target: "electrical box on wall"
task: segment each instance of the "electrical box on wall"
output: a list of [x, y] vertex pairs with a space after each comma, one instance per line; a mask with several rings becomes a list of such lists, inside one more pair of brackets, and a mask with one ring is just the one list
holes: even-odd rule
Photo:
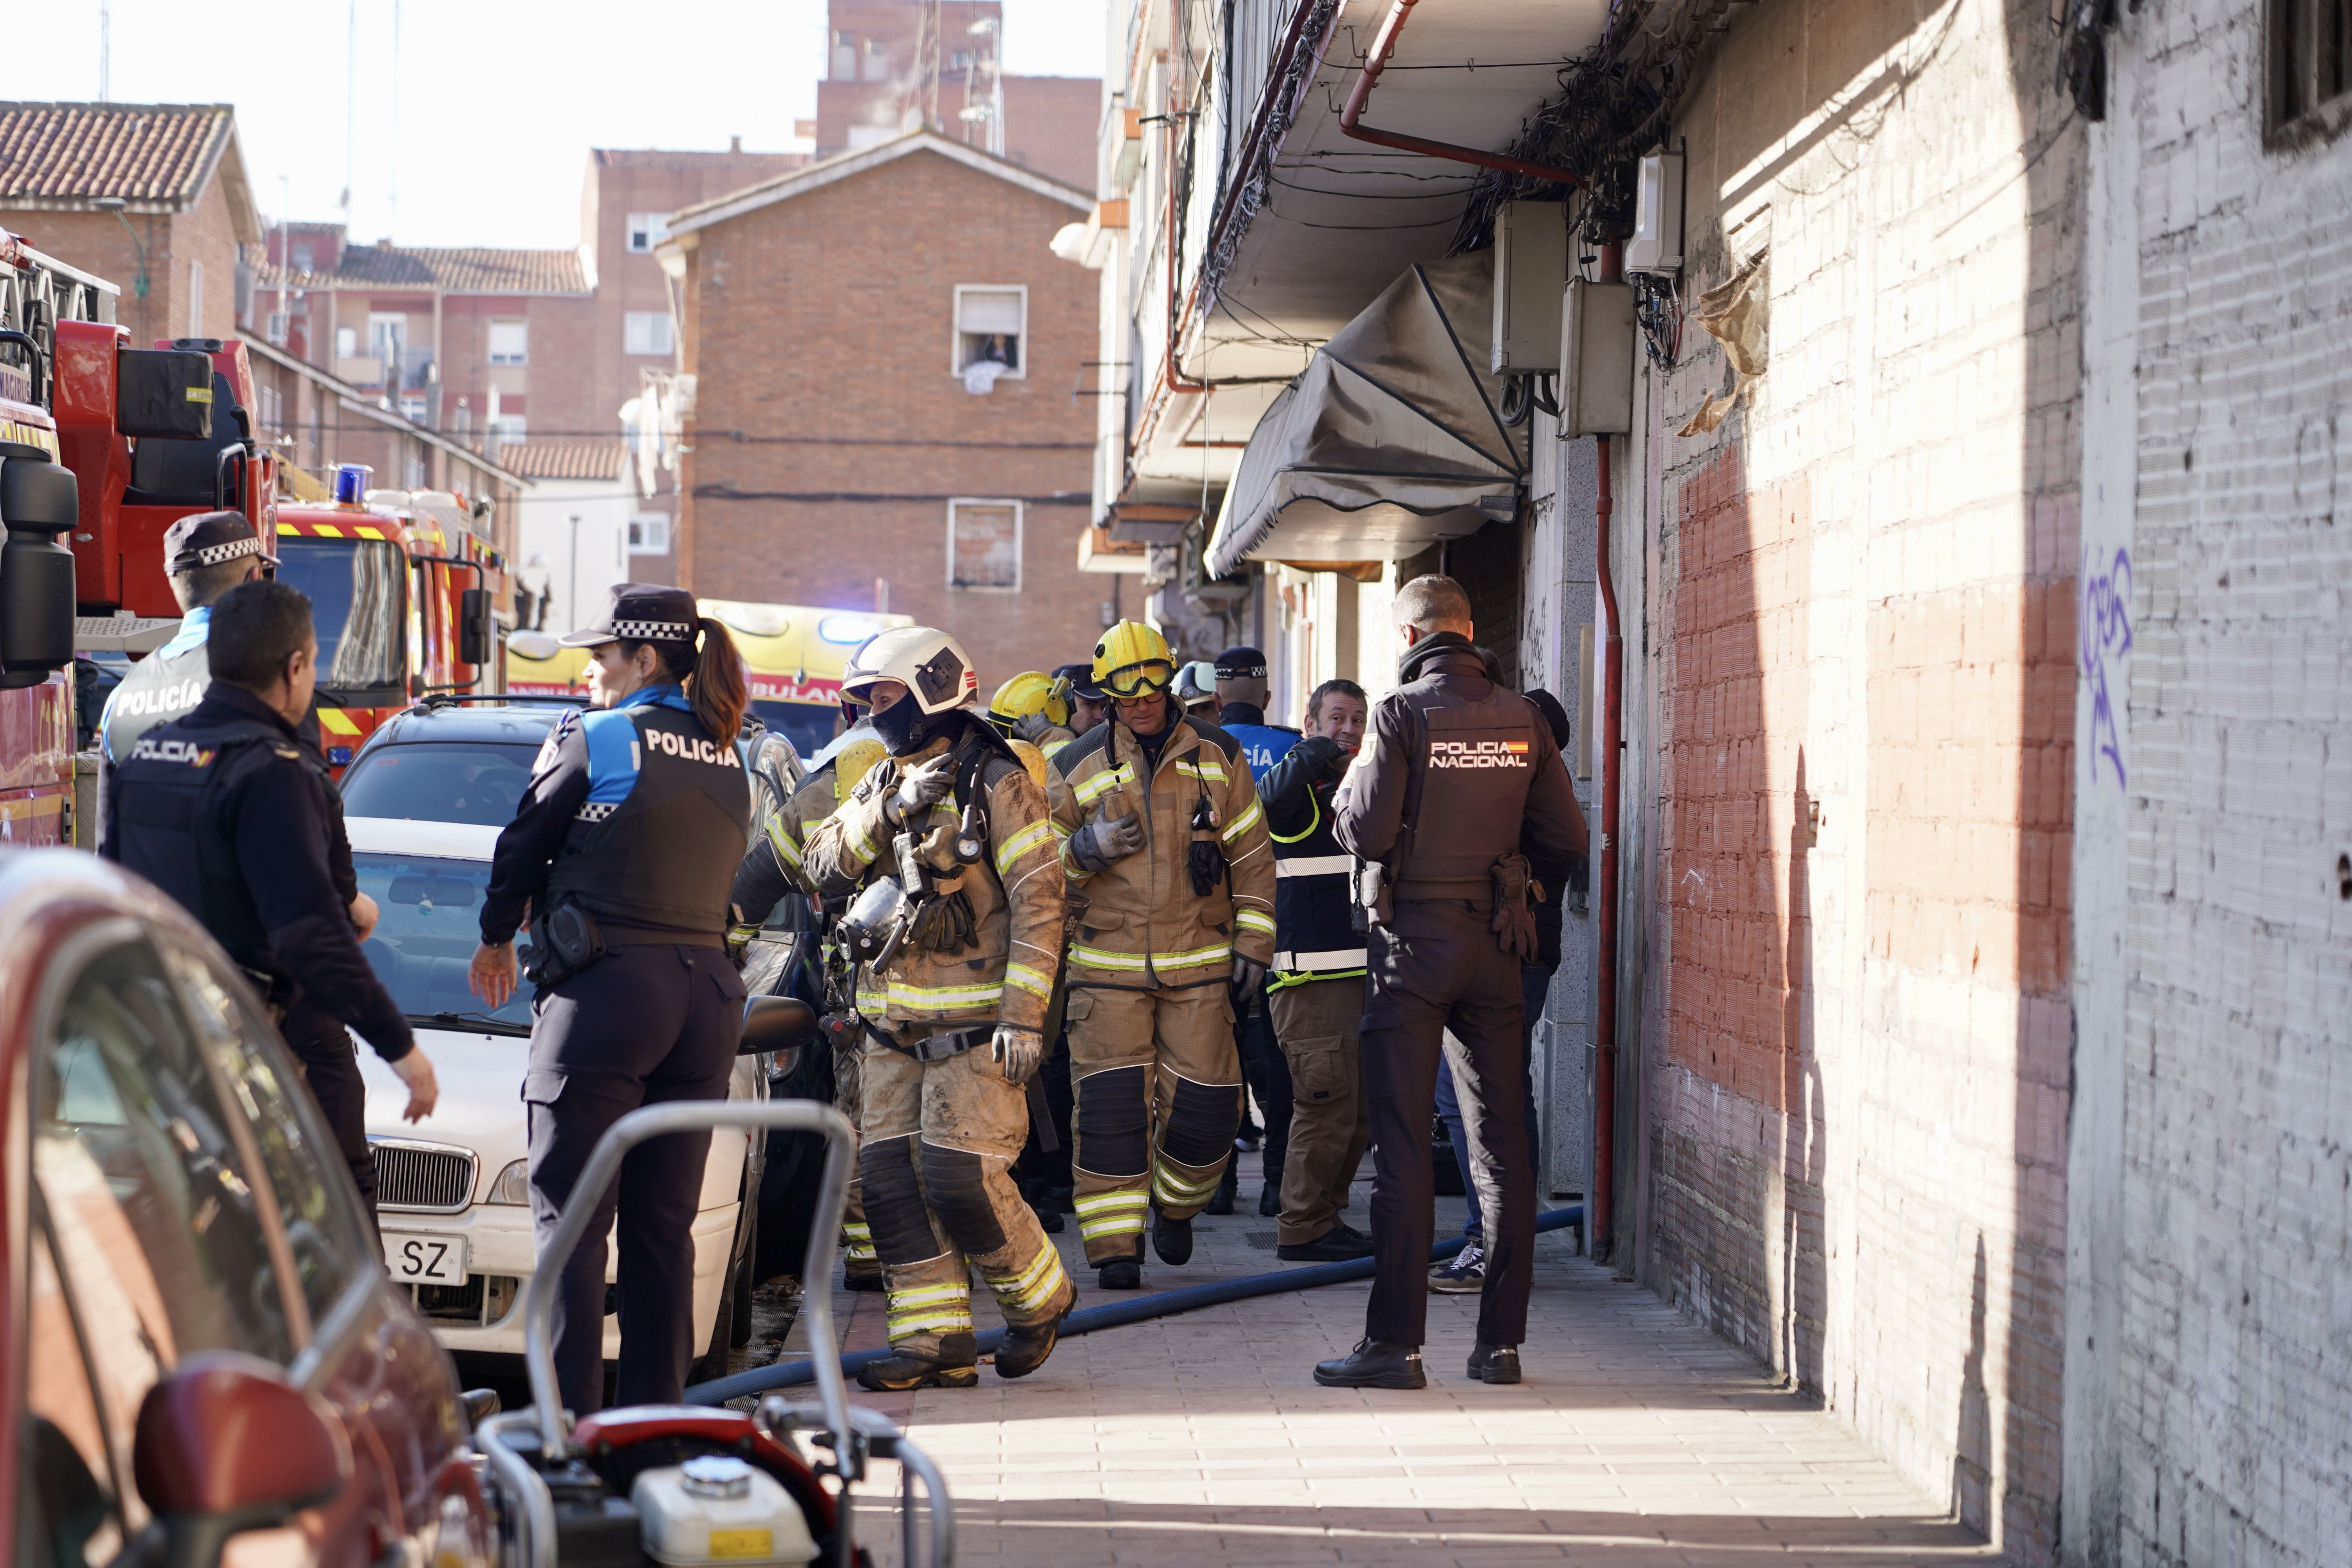
[[1679, 273], [1683, 268], [1685, 153], [1661, 152], [1643, 156], [1639, 163], [1635, 205], [1635, 233], [1623, 252], [1623, 269], [1630, 273]]
[[1564, 203], [1508, 200], [1498, 206], [1494, 226], [1493, 329], [1490, 371], [1495, 374], [1551, 374], [1559, 370], [1561, 284], [1568, 273], [1568, 243]]
[[1559, 343], [1559, 432], [1561, 438], [1631, 433], [1636, 331], [1635, 302], [1631, 284], [1597, 283], [1576, 278], [1568, 283], [1563, 299]]

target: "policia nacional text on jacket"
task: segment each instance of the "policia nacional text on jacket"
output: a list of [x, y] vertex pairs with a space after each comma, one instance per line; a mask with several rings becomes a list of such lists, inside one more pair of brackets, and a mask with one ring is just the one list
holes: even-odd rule
[[745, 989], [725, 950], [730, 884], [748, 843], [751, 789], [733, 742], [748, 696], [730, 637], [680, 589], [620, 584], [604, 620], [562, 640], [593, 648], [588, 675], [595, 712], [568, 712], [541, 750], [532, 778], [497, 847], [470, 978], [478, 995], [501, 1005], [515, 987], [514, 932], [530, 911], [535, 1022], [522, 1096], [528, 1106], [530, 1187], [541, 1268], [561, 1267], [554, 1353], [563, 1402], [577, 1414], [600, 1409], [606, 1233], [618, 1209], [619, 1403], [677, 1403], [693, 1355], [694, 1221], [710, 1140], [708, 1133], [675, 1134], [639, 1146], [626, 1157], [614, 1191], [592, 1195], [596, 1209], [579, 1249], [559, 1264], [542, 1252], [597, 1138], [629, 1110], [669, 1100], [724, 1098], [740, 1035]]
[[248, 974], [281, 1019], [308, 1007], [355, 1030], [399, 1073], [410, 1089], [409, 1120], [428, 1116], [438, 1094], [430, 1065], [416, 1049], [409, 1024], [362, 954], [348, 894], [337, 887], [331, 867], [330, 835], [339, 824], [326, 778], [296, 744], [296, 721], [308, 710], [315, 683], [316, 644], [309, 599], [291, 586], [256, 580], [230, 589], [209, 617], [210, 679], [194, 710], [136, 737], [108, 777], [110, 797], [100, 854], [147, 878], [190, 911]]

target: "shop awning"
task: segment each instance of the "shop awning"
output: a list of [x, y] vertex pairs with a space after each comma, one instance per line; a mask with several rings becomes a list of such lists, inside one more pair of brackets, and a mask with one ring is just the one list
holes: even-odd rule
[[1210, 571], [1223, 576], [1245, 560], [1356, 562], [1401, 559], [1515, 513], [1517, 489], [1528, 473], [1528, 427], [1507, 428], [1500, 416], [1501, 378], [1486, 373], [1494, 261], [1490, 253], [1476, 253], [1412, 267], [1327, 342], [1262, 416], [1243, 453], [1207, 552]]

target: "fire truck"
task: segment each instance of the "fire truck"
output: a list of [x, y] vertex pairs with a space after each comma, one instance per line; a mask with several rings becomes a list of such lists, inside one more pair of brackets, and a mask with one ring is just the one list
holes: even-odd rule
[[117, 288], [48, 257], [0, 230], [0, 514], [6, 538], [0, 549], [0, 844], [59, 844], [72, 841], [74, 718], [70, 673], [75, 629], [75, 558], [60, 536], [74, 531], [79, 514], [74, 476], [60, 462], [60, 438], [52, 405], [58, 388], [57, 343], [59, 331], [111, 320]]
[[58, 435], [79, 485], [79, 522], [73, 540], [83, 646], [143, 655], [167, 638], [180, 613], [164, 572], [163, 533], [177, 518], [209, 510], [241, 510], [280, 564], [278, 576], [311, 596], [319, 633], [321, 738], [330, 763], [339, 770], [385, 715], [432, 691], [498, 690], [501, 686], [494, 604], [505, 589], [505, 560], [475, 531], [489, 505], [449, 491], [368, 490], [365, 466], [339, 468], [332, 501], [311, 504], [282, 499], [278, 455], [257, 439], [250, 411], [257, 401], [248, 350], [236, 339], [177, 339], [136, 351], [111, 323], [60, 323]]

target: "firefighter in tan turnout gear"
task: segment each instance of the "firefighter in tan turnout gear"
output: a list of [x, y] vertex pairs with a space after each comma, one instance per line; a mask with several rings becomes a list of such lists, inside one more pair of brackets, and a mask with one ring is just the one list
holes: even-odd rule
[[1275, 869], [1262, 809], [1240, 743], [1211, 722], [1181, 715], [1169, 691], [1176, 670], [1167, 642], [1149, 626], [1122, 620], [1096, 645], [1093, 677], [1117, 705], [1114, 717], [1056, 752], [1050, 780], [1055, 828], [1069, 879], [1086, 904], [1066, 952], [1066, 1012], [1075, 1095], [1075, 1202], [1087, 1258], [1105, 1289], [1138, 1289], [1146, 1206], [1154, 1206], [1153, 1247], [1163, 1262], [1181, 1266], [1192, 1254], [1191, 1221], [1216, 1191], [1240, 1120], [1242, 1082], [1234, 1036], [1234, 995], [1254, 992], [1273, 954]]
[[888, 752], [804, 845], [803, 866], [819, 885], [851, 884], [858, 889], [835, 935], [860, 959], [856, 1010], [863, 1026], [860, 1173], [867, 1221], [886, 1274], [890, 1356], [862, 1370], [859, 1382], [873, 1390], [973, 1386], [978, 1376], [969, 1276], [975, 1267], [995, 1295], [1009, 1331], [994, 1363], [1001, 1376], [1022, 1377], [1045, 1361], [1076, 1291], [1008, 1172], [1028, 1132], [1025, 1084], [1044, 1060], [1044, 1024], [1061, 938], [1065, 888], [1046, 801], [1034, 779], [976, 710], [977, 677], [956, 639], [926, 627], [886, 631], [861, 651], [843, 695], [869, 703], [876, 733]]
[[[789, 742], [772, 734], [763, 742], [753, 768], [756, 832], [731, 888], [730, 899], [738, 922], [733, 934], [739, 942], [757, 934], [760, 921], [788, 891], [798, 890], [811, 899], [827, 925], [846, 908], [847, 886], [821, 887], [804, 870], [803, 849], [810, 834], [847, 799], [851, 790], [883, 752], [869, 722], [862, 718], [816, 756], [804, 773], [795, 759], [790, 771], [771, 764], [772, 754], [792, 754]], [[883, 1289], [881, 1270], [864, 1211], [860, 1182], [853, 1166], [845, 1195], [842, 1238], [845, 1286], [854, 1291]], [[858, 1122], [859, 1051], [854, 1039], [835, 1045], [834, 1102], [854, 1126]], [[850, 1010], [845, 968], [828, 939], [821, 951], [824, 1000], [829, 1014], [837, 999], [844, 1016]]]

